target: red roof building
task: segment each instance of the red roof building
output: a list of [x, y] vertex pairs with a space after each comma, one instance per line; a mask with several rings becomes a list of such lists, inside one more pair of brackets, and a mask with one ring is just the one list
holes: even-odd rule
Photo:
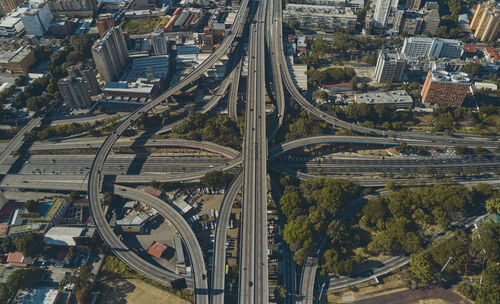
[[28, 266], [28, 264], [32, 264], [31, 263], [30, 259], [23, 257], [25, 256], [21, 253], [23, 252], [15, 251], [17, 252], [11, 252], [8, 254], [7, 261], [9, 263], [13, 266], [18, 267], [23, 267], [23, 268]]
[[167, 246], [156, 241], [149, 247], [147, 253], [155, 257], [160, 258], [168, 247]]
[[498, 61], [500, 61], [500, 52], [496, 49], [490, 46], [465, 45], [464, 48], [464, 52], [467, 57], [472, 57], [476, 55], [476, 54], [480, 54], [482, 53], [485, 57], [485, 58], [494, 63]]

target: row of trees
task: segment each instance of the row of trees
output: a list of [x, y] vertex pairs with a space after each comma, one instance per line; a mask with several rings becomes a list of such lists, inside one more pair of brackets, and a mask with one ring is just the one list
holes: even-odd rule
[[205, 140], [214, 142], [220, 145], [236, 148], [240, 147], [241, 143], [240, 138], [241, 134], [235, 123], [231, 121], [229, 117], [224, 115], [210, 116], [208, 114], [196, 112], [193, 109], [189, 114], [187, 120], [176, 126], [172, 129], [172, 136], [174, 137], [197, 140]]
[[14, 238], [15, 239], [8, 238], [4, 238], [0, 245], [0, 250], [6, 254], [10, 252], [17, 251], [22, 252], [24, 256], [29, 257], [35, 257], [43, 251], [44, 247], [43, 238], [41, 234], [35, 233], [28, 233], [22, 237]]
[[220, 186], [229, 185], [234, 177], [234, 175], [232, 174], [221, 171], [212, 171], [204, 175], [200, 180], [202, 184], [208, 187], [216, 187]]
[[458, 108], [445, 105], [438, 105], [433, 114], [434, 122], [434, 131], [444, 131], [452, 135], [454, 131], [459, 131], [463, 128], [466, 128], [475, 133], [486, 134], [496, 134], [500, 128], [500, 109], [494, 105], [488, 104], [490, 105], [480, 106], [478, 111], [473, 111], [470, 109], [463, 107]]
[[19, 109], [26, 107], [31, 111], [47, 110], [58, 105], [58, 103], [62, 101], [62, 98], [57, 86], [55, 78], [52, 78], [48, 75], [46, 75], [33, 81], [29, 86], [25, 87], [23, 93], [16, 95], [13, 102], [13, 106]]

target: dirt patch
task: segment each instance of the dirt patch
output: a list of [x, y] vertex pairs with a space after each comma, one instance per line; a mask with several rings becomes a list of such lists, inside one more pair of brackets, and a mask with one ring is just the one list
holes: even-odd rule
[[137, 279], [114, 279], [109, 281], [103, 282], [104, 287], [98, 302], [100, 304], [131, 304], [154, 303], [187, 304], [190, 303], [180, 298], [175, 295]]

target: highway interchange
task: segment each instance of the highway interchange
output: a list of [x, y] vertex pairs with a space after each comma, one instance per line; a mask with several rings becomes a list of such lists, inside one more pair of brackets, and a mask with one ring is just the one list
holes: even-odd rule
[[[500, 156], [469, 158], [449, 157], [443, 158], [363, 159], [320, 158], [314, 159], [285, 157], [284, 154], [301, 147], [320, 144], [347, 143], [392, 146], [401, 144], [403, 140], [410, 145], [452, 147], [456, 146], [477, 147], [498, 147], [499, 142], [495, 140], [463, 136], [449, 136], [411, 132], [391, 132], [362, 127], [336, 118], [320, 111], [299, 92], [290, 73], [283, 49], [281, 2], [277, 0], [254, 2], [243, 0], [233, 26], [222, 44], [194, 71], [151, 102], [127, 115], [108, 138], [80, 138], [55, 142], [34, 142], [23, 151], [34, 155], [10, 155], [21, 148], [24, 135], [42, 122], [43, 116], [35, 117], [19, 131], [9, 144], [2, 146], [0, 157], [1, 189], [28, 189], [76, 191], [87, 191], [91, 213], [101, 237], [122, 260], [136, 270], [155, 280], [167, 284], [181, 276], [145, 262], [126, 246], [109, 226], [101, 205], [101, 193], [104, 187], [124, 197], [146, 203], [157, 210], [179, 230], [193, 266], [193, 278], [186, 277], [187, 286], [195, 291], [195, 303], [223, 303], [225, 286], [225, 247], [229, 217], [235, 197], [242, 189], [243, 205], [240, 235], [238, 303], [267, 303], [269, 299], [267, 241], [268, 160], [273, 159], [270, 169], [287, 172], [294, 171], [311, 176], [328, 174], [341, 176], [345, 173], [404, 172], [417, 173], [419, 168], [461, 168], [474, 167], [481, 171], [493, 171], [500, 167]], [[234, 40], [243, 36], [244, 26], [248, 26], [248, 72], [244, 140], [242, 152], [208, 142], [153, 138], [144, 140], [120, 137], [135, 121], [174, 94], [198, 79], [225, 54], [231, 51]], [[144, 184], [153, 180], [166, 181], [188, 181], [198, 179], [213, 170], [237, 170], [242, 165], [242, 171], [238, 173], [226, 192], [221, 206], [216, 233], [211, 281], [207, 275], [206, 263], [195, 235], [184, 218], [165, 202], [144, 192], [117, 184]], [[317, 136], [276, 144], [268, 149], [268, 145], [281, 125], [285, 111], [285, 88], [291, 97], [310, 113], [335, 126], [349, 129], [368, 136]], [[213, 97], [201, 109], [205, 114], [216, 106], [229, 88], [228, 114], [234, 121], [237, 117], [238, 84], [243, 63], [242, 59], [237, 61], [233, 70], [222, 82]], [[163, 147], [178, 147], [204, 150], [220, 156], [202, 156], [188, 155], [181, 157], [151, 155], [143, 150], [141, 154], [110, 154], [115, 148], [148, 149]], [[302, 271], [297, 301], [312, 303], [318, 257], [309, 257]], [[273, 114], [273, 122], [266, 128], [266, 57], [271, 64], [272, 91], [277, 110]], [[381, 275], [407, 263], [407, 257], [395, 257], [373, 275]], [[329, 288], [341, 288], [365, 279], [342, 278], [330, 280]], [[75, 149], [98, 151], [95, 155], [57, 153]], [[158, 133], [168, 132], [177, 122], [164, 127]], [[247, 8], [255, 13], [247, 25]], [[285, 274], [295, 277], [295, 267], [290, 267]], [[296, 302], [293, 296], [287, 298], [287, 302]], [[111, 184], [105, 177], [113, 176]]]

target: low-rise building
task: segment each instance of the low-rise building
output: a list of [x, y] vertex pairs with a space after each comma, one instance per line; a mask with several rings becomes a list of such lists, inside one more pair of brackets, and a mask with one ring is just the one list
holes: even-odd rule
[[35, 58], [35, 53], [33, 48], [23, 46], [15, 51], [10, 51], [0, 55], [0, 64], [3, 68], [8, 70], [14, 74], [19, 74], [28, 75], [30, 66], [35, 63], [36, 59]]
[[8, 36], [10, 37], [15, 36], [23, 32], [24, 32], [24, 25], [19, 17], [14, 17], [10, 15], [8, 15], [1, 19], [0, 20], [0, 36]]
[[107, 82], [102, 91], [105, 97], [117, 97], [140, 98], [150, 98], [155, 96], [158, 90], [158, 85], [154, 83], [149, 83], [140, 81], [132, 82], [121, 81], [119, 82]]
[[301, 28], [312, 29], [334, 29], [339, 28], [350, 29], [355, 28], [357, 17], [351, 8], [346, 8], [317, 5], [287, 4], [283, 15], [284, 21], [288, 23], [288, 24], [297, 22]]
[[70, 247], [78, 245], [76, 239], [83, 235], [86, 228], [84, 227], [57, 227], [57, 226], [49, 229], [45, 235], [43, 240], [46, 245], [57, 246], [68, 246]]
[[421, 94], [423, 102], [429, 104], [437, 104], [441, 103], [450, 105], [459, 106], [463, 103], [467, 94], [470, 90], [471, 83], [466, 73], [458, 72], [451, 73], [449, 72], [435, 70], [429, 72], [422, 88]]
[[413, 100], [411, 96], [404, 90], [397, 90], [393, 91], [383, 92], [378, 92], [358, 94], [354, 95], [354, 99], [356, 103], [363, 103], [371, 105], [381, 104], [394, 106], [398, 109], [402, 109], [411, 108], [413, 104]]

